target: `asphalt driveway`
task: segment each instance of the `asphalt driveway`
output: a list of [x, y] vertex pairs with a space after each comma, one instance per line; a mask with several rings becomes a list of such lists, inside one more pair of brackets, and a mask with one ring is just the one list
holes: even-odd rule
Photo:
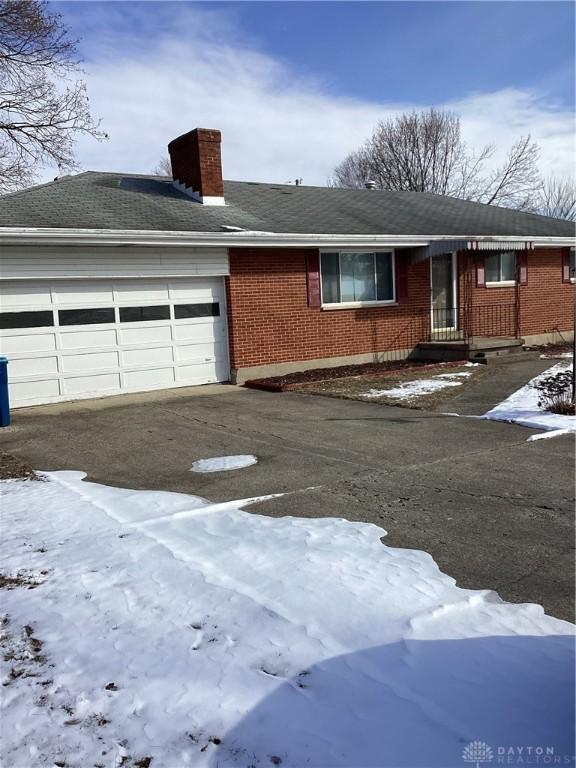
[[[541, 603], [550, 614], [573, 620], [574, 544], [574, 439], [568, 436], [527, 443], [533, 431], [514, 425], [301, 394], [276, 394], [217, 385], [208, 387], [80, 402], [15, 411], [12, 426], [1, 434], [0, 447], [42, 470], [83, 469], [90, 480], [123, 487], [189, 492], [215, 501], [277, 493], [285, 495], [251, 507], [256, 513], [272, 515], [335, 516], [375, 523], [387, 530], [386, 544], [425, 550], [463, 587], [496, 590], [506, 600]], [[193, 460], [247, 452], [258, 455], [258, 464], [241, 470], [203, 475], [189, 472]], [[508, 365], [507, 371], [493, 381], [515, 376]]]

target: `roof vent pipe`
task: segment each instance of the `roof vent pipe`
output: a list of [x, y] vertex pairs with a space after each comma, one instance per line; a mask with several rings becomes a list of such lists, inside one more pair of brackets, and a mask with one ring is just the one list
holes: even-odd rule
[[371, 180], [367, 180], [364, 185], [366, 189], [373, 190], [377, 188], [377, 184], [375, 181]]

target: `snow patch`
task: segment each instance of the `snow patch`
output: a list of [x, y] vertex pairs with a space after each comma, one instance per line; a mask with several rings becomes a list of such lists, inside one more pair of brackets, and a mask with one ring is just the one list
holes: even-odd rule
[[438, 374], [437, 378], [443, 379], [466, 378], [472, 375], [472, 372], [462, 371], [460, 372], [450, 373]]
[[386, 389], [371, 389], [362, 396], [368, 398], [376, 398], [385, 396], [400, 400], [404, 399], [409, 400], [447, 388], [460, 386], [463, 382], [442, 378], [445, 374], [440, 374], [438, 378], [428, 379], [422, 379], [405, 382], [397, 387]]
[[35, 588], [3, 590], [3, 610], [7, 615], [2, 632], [2, 763], [12, 767], [114, 765], [135, 766], [152, 757], [151, 768], [239, 766], [332, 766], [461, 768], [463, 747], [478, 737], [490, 744], [550, 744], [556, 756], [572, 754], [574, 731], [573, 692], [573, 625], [546, 615], [538, 605], [506, 604], [493, 592], [462, 589], [424, 552], [383, 546], [381, 527], [334, 518], [266, 517], [240, 509], [258, 498], [215, 504], [183, 494], [111, 488], [83, 481], [83, 472], [46, 473], [46, 482], [0, 483], [3, 535], [0, 550], [6, 572], [41, 572], [45, 580]]
[[235, 455], [231, 456], [224, 456], [198, 460], [193, 463], [190, 471], [200, 473], [208, 473], [235, 470], [251, 466], [257, 463], [257, 457], [254, 455]]
[[557, 429], [553, 430], [530, 436], [527, 440], [527, 442], [531, 442], [546, 439], [552, 438], [564, 435], [572, 434], [575, 431], [572, 429], [566, 428], [564, 429]]
[[487, 419], [502, 421], [513, 422], [526, 427], [553, 431], [554, 435], [572, 433], [576, 432], [576, 416], [571, 416], [556, 414], [542, 410], [538, 405], [539, 394], [533, 385], [540, 380], [547, 377], [566, 370], [566, 365], [559, 363], [533, 379], [526, 385], [522, 387], [482, 416]]

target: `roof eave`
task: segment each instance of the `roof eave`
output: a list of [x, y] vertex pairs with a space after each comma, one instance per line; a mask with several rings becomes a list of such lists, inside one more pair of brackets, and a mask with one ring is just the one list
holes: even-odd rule
[[339, 234], [308, 234], [239, 231], [235, 232], [201, 232], [177, 231], [40, 228], [4, 227], [0, 229], [0, 245], [62, 245], [123, 246], [127, 245], [189, 247], [309, 247], [313, 248], [362, 247], [421, 247], [440, 240], [474, 240], [480, 242], [495, 240], [504, 242], [526, 240], [537, 246], [561, 247], [576, 245], [576, 237], [540, 236], [527, 235], [494, 236], [464, 234], [460, 235], [373, 235]]

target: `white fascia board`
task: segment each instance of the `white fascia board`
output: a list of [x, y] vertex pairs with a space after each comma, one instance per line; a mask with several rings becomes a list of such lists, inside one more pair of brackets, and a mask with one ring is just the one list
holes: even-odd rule
[[422, 247], [439, 240], [514, 241], [524, 240], [533, 242], [535, 246], [562, 247], [576, 245], [576, 237], [551, 237], [515, 236], [435, 235], [430, 236], [305, 234], [240, 231], [204, 232], [89, 229], [32, 228], [6, 227], [0, 229], [0, 245], [64, 245], [119, 246], [126, 245], [192, 247], [286, 247], [335, 248]]
[[300, 234], [238, 231], [232, 232], [170, 232], [127, 230], [101, 230], [26, 228], [0, 228], [0, 244], [23, 245], [33, 244], [50, 245], [123, 245], [196, 247], [200, 246], [231, 247], [360, 247], [414, 247], [427, 245], [429, 241], [425, 238], [414, 236], [346, 235]]

